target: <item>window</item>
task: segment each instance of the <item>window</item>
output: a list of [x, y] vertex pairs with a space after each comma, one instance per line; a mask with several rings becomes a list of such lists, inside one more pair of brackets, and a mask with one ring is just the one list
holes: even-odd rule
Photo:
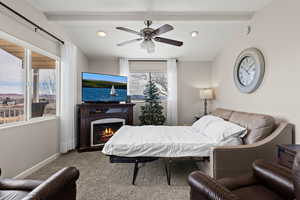
[[166, 66], [166, 62], [160, 62], [148, 61], [150, 62], [142, 61], [131, 61], [130, 64], [129, 85], [129, 96], [130, 94], [132, 100], [144, 100], [145, 98], [143, 93], [146, 85], [149, 81], [151, 79], [155, 83], [158, 88], [160, 92], [160, 96], [162, 100], [166, 99], [168, 95], [167, 88], [167, 79]]
[[31, 116], [32, 118], [45, 116], [48, 115], [56, 115], [56, 64], [57, 66], [56, 60], [53, 59], [35, 52], [32, 52], [31, 56], [32, 64], [32, 83]]
[[0, 39], [0, 71], [1, 69], [0, 78], [0, 124], [21, 121], [25, 119], [24, 113], [25, 107], [25, 86], [25, 75], [24, 64], [25, 50], [24, 48], [4, 40]]
[[128, 90], [132, 100], [135, 102], [136, 106], [134, 106], [134, 121], [136, 124], [140, 124], [139, 117], [141, 113], [141, 108], [145, 103], [145, 97], [143, 93], [146, 85], [150, 79], [154, 81], [160, 92], [161, 104], [164, 107], [163, 112], [166, 117], [167, 115], [167, 99], [168, 95], [167, 86], [167, 63], [162, 61], [163, 62], [157, 61], [129, 61], [129, 79]]
[[1, 69], [0, 78], [0, 125], [8, 124], [14, 122], [30, 120], [31, 118], [52, 116], [50, 115], [56, 115], [57, 100], [57, 66], [59, 66], [59, 62], [57, 58], [51, 56], [47, 53], [33, 47], [29, 48], [25, 45], [18, 45], [23, 43], [23, 42], [9, 36], [7, 36], [1, 33], [0, 44], [0, 71]]

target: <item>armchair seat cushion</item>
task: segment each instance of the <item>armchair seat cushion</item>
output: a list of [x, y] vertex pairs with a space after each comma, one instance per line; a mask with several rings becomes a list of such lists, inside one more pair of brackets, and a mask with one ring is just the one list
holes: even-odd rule
[[0, 190], [0, 200], [21, 200], [25, 197], [27, 196], [28, 192], [24, 191], [14, 190]]
[[277, 194], [273, 192], [269, 189], [262, 185], [254, 185], [247, 187], [243, 187], [232, 191], [234, 194], [244, 200], [253, 200], [257, 199], [270, 200], [285, 200], [286, 198], [281, 197]]

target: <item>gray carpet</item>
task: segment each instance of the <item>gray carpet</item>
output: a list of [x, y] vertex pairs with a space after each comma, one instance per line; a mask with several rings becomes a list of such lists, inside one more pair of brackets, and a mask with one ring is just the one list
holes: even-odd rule
[[163, 162], [159, 160], [151, 163], [148, 163], [140, 169], [136, 182], [136, 186], [132, 186], [131, 184], [133, 169], [133, 164], [111, 164], [108, 157], [104, 156], [101, 152], [93, 152], [81, 153], [73, 152], [62, 156], [48, 165], [33, 174], [27, 178], [40, 179], [45, 179], [58, 170], [66, 166], [76, 166], [80, 171], [80, 177], [78, 183], [78, 190], [77, 199], [80, 200], [166, 200], [170, 199], [175, 200], [185, 200], [189, 199], [189, 187], [186, 181], [188, 174], [196, 169], [196, 165], [192, 162], [186, 161], [175, 162], [172, 168], [172, 185], [168, 187], [166, 179]]

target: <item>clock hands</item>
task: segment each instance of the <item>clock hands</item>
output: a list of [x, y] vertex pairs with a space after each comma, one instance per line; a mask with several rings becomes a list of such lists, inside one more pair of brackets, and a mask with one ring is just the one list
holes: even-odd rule
[[252, 82], [255, 71], [256, 63], [254, 62], [249, 62], [247, 59], [246, 62], [241, 65], [240, 71], [240, 75], [239, 75], [240, 77], [241, 83], [245, 84], [243, 85], [248, 85]]
[[249, 71], [244, 68], [241, 69], [244, 71], [249, 75], [250, 75]]
[[255, 63], [253, 64], [249, 67], [249, 71], [253, 69], [253, 65], [255, 69]]
[[255, 63], [254, 63], [248, 67], [248, 70], [245, 68], [245, 71], [249, 74], [251, 73], [249, 71], [252, 70], [252, 67], [255, 66]]

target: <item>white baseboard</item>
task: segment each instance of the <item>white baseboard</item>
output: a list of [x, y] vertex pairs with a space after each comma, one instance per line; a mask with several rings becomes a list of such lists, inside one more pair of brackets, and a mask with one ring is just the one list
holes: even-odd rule
[[60, 153], [57, 153], [51, 156], [39, 163], [28, 169], [27, 169], [16, 176], [14, 178], [18, 179], [22, 179], [25, 178], [38, 170], [48, 164], [56, 159], [60, 156]]

